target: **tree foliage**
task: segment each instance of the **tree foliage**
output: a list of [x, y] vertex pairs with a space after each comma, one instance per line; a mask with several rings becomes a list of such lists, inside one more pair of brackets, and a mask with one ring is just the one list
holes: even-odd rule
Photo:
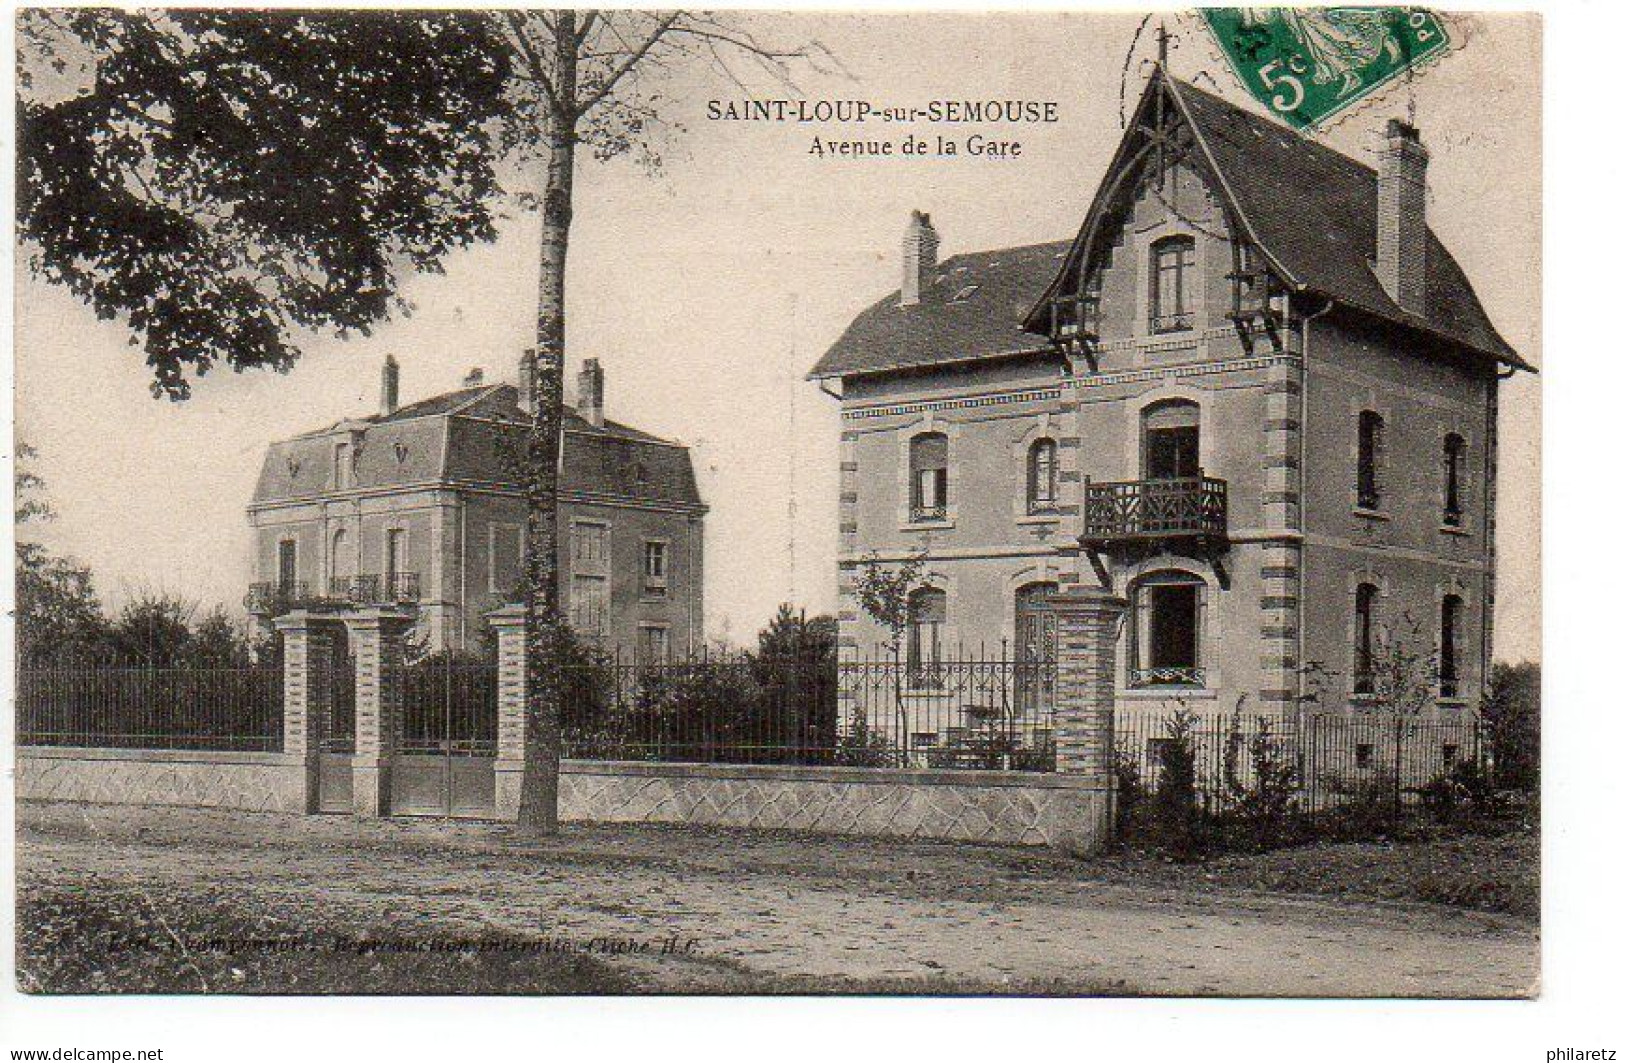
[[201, 376], [213, 366], [288, 368], [298, 355], [294, 330], [364, 331], [389, 316], [404, 267], [434, 270], [449, 250], [494, 235], [490, 206], [497, 189], [489, 124], [505, 107], [506, 55], [483, 16], [471, 13], [361, 13], [340, 11], [31, 9], [19, 15], [18, 224], [34, 272], [70, 290], [103, 318], [124, 321], [152, 369], [154, 393], [182, 399], [189, 394], [188, 372]]

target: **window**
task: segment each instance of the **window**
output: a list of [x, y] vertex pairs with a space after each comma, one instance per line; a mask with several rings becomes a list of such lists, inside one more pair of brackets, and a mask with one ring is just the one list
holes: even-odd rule
[[1447, 595], [1441, 601], [1439, 648], [1439, 695], [1443, 698], [1453, 698], [1458, 696], [1460, 687], [1459, 666], [1459, 644], [1461, 639], [1462, 599], [1455, 595]]
[[384, 598], [388, 601], [402, 601], [409, 597], [408, 592], [406, 572], [406, 528], [388, 528], [384, 532]]
[[1384, 423], [1382, 417], [1374, 411], [1367, 410], [1360, 413], [1358, 424], [1357, 495], [1357, 505], [1361, 508], [1372, 510], [1380, 508], [1382, 491], [1381, 474]]
[[1029, 447], [1027, 465], [1027, 510], [1029, 514], [1053, 511], [1057, 503], [1057, 449], [1054, 441], [1043, 437]]
[[640, 638], [637, 652], [641, 663], [652, 664], [666, 664], [670, 658], [670, 648], [669, 629], [663, 626], [645, 625], [640, 628]]
[[1459, 759], [1459, 746], [1449, 743], [1445, 743], [1441, 745], [1440, 754], [1442, 764], [1445, 769], [1453, 768]]
[[589, 638], [602, 638], [608, 631], [608, 581], [606, 577], [576, 573], [572, 575], [570, 586], [570, 624], [577, 634]]
[[1189, 400], [1169, 400], [1148, 406], [1141, 414], [1142, 477], [1148, 480], [1192, 479], [1200, 476], [1200, 407]]
[[1372, 745], [1367, 743], [1356, 744], [1355, 751], [1355, 764], [1357, 768], [1368, 769], [1372, 767], [1374, 750]]
[[667, 592], [667, 577], [668, 545], [665, 541], [649, 540], [644, 542], [643, 569], [643, 594], [648, 597], [665, 597]]
[[331, 537], [328, 563], [329, 593], [340, 597], [348, 595], [347, 578], [355, 575], [355, 565], [346, 531], [342, 528], [334, 531]]
[[1138, 688], [1161, 687], [1203, 687], [1206, 679], [1200, 652], [1200, 624], [1204, 585], [1198, 577], [1185, 573], [1172, 572], [1154, 574], [1139, 581], [1132, 592], [1134, 623], [1129, 686]]
[[507, 594], [518, 589], [521, 581], [522, 569], [524, 526], [518, 524], [506, 523], [492, 523], [488, 529], [487, 592], [491, 594]]
[[1445, 482], [1443, 524], [1449, 527], [1460, 527], [1462, 520], [1461, 477], [1465, 446], [1462, 436], [1452, 433], [1445, 437], [1444, 446]]
[[1375, 692], [1375, 644], [1374, 615], [1379, 588], [1369, 583], [1362, 583], [1356, 588], [1355, 603], [1354, 657], [1354, 677], [1353, 690], [1355, 694], [1371, 694]]
[[577, 521], [571, 524], [571, 548], [572, 570], [607, 574], [609, 563], [609, 526], [600, 523]]
[[1191, 329], [1193, 324], [1191, 297], [1194, 283], [1195, 242], [1190, 236], [1171, 236], [1152, 244], [1152, 255], [1149, 298], [1151, 331], [1158, 333]]
[[333, 460], [333, 485], [335, 489], [346, 489], [352, 485], [352, 449], [349, 442], [340, 442], [335, 445]]
[[941, 662], [942, 642], [942, 629], [946, 622], [947, 600], [945, 592], [934, 588], [921, 588], [910, 593], [908, 601], [907, 666], [910, 682], [916, 686], [936, 686], [940, 681], [938, 666]]
[[277, 587], [284, 592], [291, 592], [297, 579], [297, 542], [292, 539], [282, 539], [278, 544]]
[[910, 522], [940, 521], [946, 519], [948, 502], [948, 441], [946, 436], [939, 433], [926, 433], [915, 436], [910, 442]]

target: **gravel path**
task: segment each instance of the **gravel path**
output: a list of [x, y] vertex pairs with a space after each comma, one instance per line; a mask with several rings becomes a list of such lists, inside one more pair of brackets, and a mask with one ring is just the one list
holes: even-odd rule
[[502, 826], [108, 807], [29, 803], [19, 807], [19, 875], [23, 887], [72, 888], [90, 879], [127, 883], [160, 898], [229, 897], [233, 906], [325, 934], [459, 940], [548, 939], [602, 948], [629, 942], [649, 951], [607, 958], [648, 991], [755, 991], [872, 989], [1347, 996], [1524, 996], [1538, 991], [1538, 940], [1528, 925], [1509, 918], [1422, 905], [1369, 904], [1212, 888], [1180, 890], [1134, 882], [1100, 865], [1043, 851], [925, 842], [903, 843], [776, 833], [572, 824], [559, 839], [524, 841]]

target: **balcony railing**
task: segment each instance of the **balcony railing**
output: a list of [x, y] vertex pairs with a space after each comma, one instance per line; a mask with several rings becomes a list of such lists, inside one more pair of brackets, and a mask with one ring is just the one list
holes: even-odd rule
[[1200, 475], [1187, 478], [1142, 480], [1111, 483], [1090, 483], [1086, 484], [1084, 540], [1098, 544], [1187, 537], [1223, 539], [1227, 529], [1227, 485], [1225, 480]]
[[922, 523], [945, 522], [947, 518], [947, 509], [946, 504], [915, 504], [910, 506], [909, 517], [911, 523], [918, 524]]
[[1129, 684], [1132, 689], [1142, 689], [1166, 687], [1189, 688], [1203, 688], [1206, 684], [1206, 672], [1202, 667], [1179, 666], [1169, 667], [1135, 668], [1130, 670]]
[[418, 573], [402, 572], [388, 575], [367, 575], [336, 577], [328, 581], [325, 591], [306, 581], [252, 583], [245, 599], [245, 606], [252, 615], [277, 616], [299, 608], [330, 608], [338, 606], [405, 605], [416, 603], [420, 597], [420, 582]]

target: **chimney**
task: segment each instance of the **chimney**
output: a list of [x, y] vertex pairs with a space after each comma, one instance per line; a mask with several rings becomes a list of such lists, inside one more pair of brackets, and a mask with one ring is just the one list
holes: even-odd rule
[[589, 358], [584, 361], [583, 366], [578, 375], [576, 408], [579, 415], [594, 427], [602, 427], [604, 423], [604, 373], [597, 358]]
[[399, 388], [400, 372], [398, 363], [392, 354], [386, 356], [381, 372], [380, 417], [388, 417], [397, 410], [399, 403]]
[[931, 276], [937, 265], [937, 251], [940, 241], [928, 214], [915, 209], [905, 230], [902, 247], [902, 263], [903, 273], [899, 306], [917, 305], [925, 288], [929, 286]]
[[474, 367], [469, 370], [463, 381], [463, 387], [467, 388], [481, 386], [483, 383], [483, 369], [479, 367]]
[[1377, 249], [1375, 271], [1386, 292], [1403, 310], [1420, 316], [1426, 309], [1426, 252], [1428, 244], [1426, 214], [1426, 172], [1429, 156], [1415, 127], [1397, 119], [1388, 120], [1385, 143], [1379, 154], [1377, 190]]
[[534, 416], [533, 390], [537, 363], [537, 355], [534, 349], [527, 349], [520, 357], [517, 388], [518, 394], [518, 405], [521, 411], [528, 416]]

